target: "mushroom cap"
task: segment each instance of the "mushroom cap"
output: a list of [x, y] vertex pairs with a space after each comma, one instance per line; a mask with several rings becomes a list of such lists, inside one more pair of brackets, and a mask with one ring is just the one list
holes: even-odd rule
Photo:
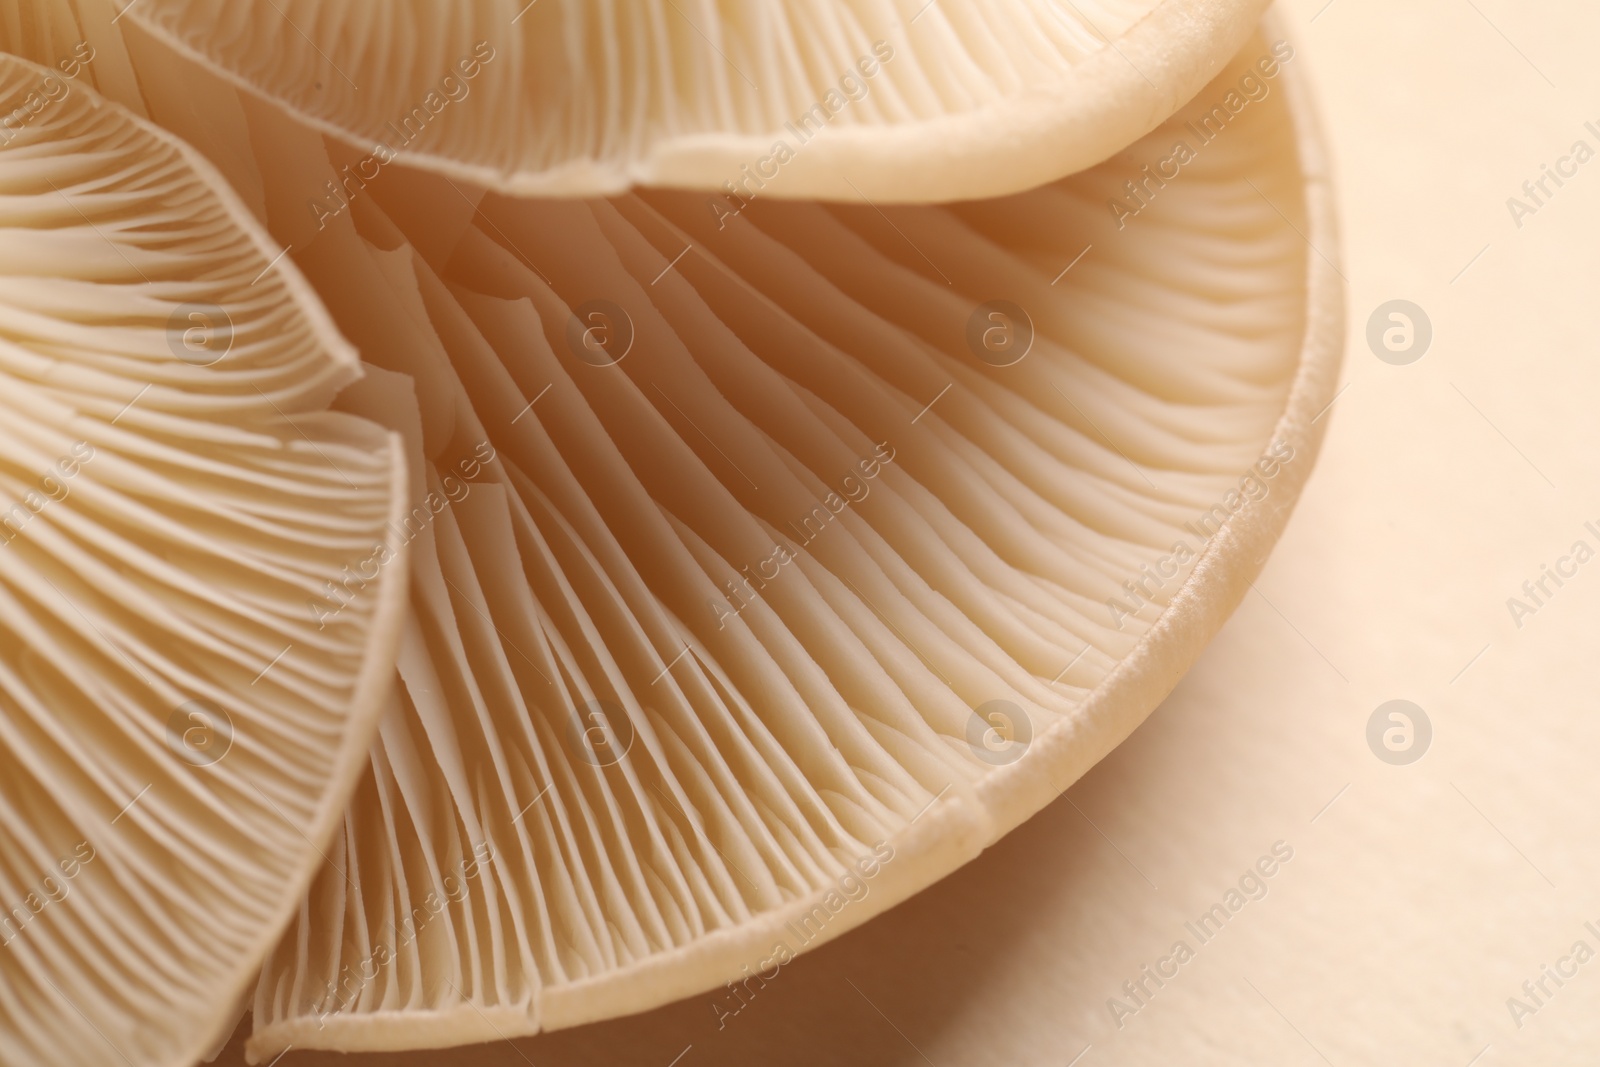
[[[295, 924], [262, 969], [248, 1054], [264, 1060], [286, 1048], [397, 1049], [487, 1041], [639, 1011], [780, 966], [945, 876], [1060, 793], [1133, 730], [1173, 686], [1250, 587], [1310, 471], [1342, 348], [1342, 293], [1325, 162], [1291, 48], [1257, 35], [1191, 106], [1102, 166], [1015, 196], [935, 207], [745, 202], [730, 220], [703, 195], [655, 190], [588, 202], [484, 198], [399, 168], [363, 189], [299, 258], [337, 320], [387, 370], [366, 408], [402, 432], [426, 482], [396, 700], [331, 856]], [[264, 189], [297, 188], [316, 140], [265, 108], [252, 113]], [[374, 342], [394, 317], [406, 321], [414, 352]]]
[[770, 196], [929, 203], [1019, 192], [1099, 162], [1151, 130], [1213, 77], [1251, 31], [1268, 0], [814, 0], [646, 0], [625, 4], [587, 0], [422, 0], [403, 4], [332, 4], [317, 0], [140, 0], [127, 15], [223, 75], [366, 153], [381, 144], [403, 161], [511, 195], [607, 196], [635, 185], [721, 190], [726, 182]]
[[188, 1066], [229, 1031], [246, 988], [304, 893], [363, 764], [391, 678], [405, 593], [403, 547], [389, 529], [408, 493], [399, 441], [372, 421], [327, 410], [333, 394], [360, 376], [359, 363], [307, 284], [208, 161], [174, 137], [101, 98], [70, 73], [0, 53], [0, 815], [0, 1061]]

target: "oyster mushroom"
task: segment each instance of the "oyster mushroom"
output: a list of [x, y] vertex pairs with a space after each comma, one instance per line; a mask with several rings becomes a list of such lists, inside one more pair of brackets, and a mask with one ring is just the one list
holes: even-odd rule
[[[651, 190], [595, 201], [505, 199], [397, 168], [318, 218], [302, 199], [357, 156], [269, 108], [246, 102], [268, 214], [348, 336], [389, 372], [361, 410], [403, 431], [428, 488], [414, 499], [412, 605], [396, 698], [334, 850], [298, 919], [262, 971], [248, 1053], [267, 1060], [285, 1048], [394, 1049], [485, 1041], [624, 1014], [773, 969], [927, 886], [1048, 802], [1131, 731], [1177, 680], [1249, 587], [1310, 469], [1341, 345], [1340, 286], [1323, 161], [1291, 53], [1258, 35], [1191, 106], [1099, 167], [1012, 197], [922, 208], [747, 201], [732, 221], [707, 210], [708, 194]], [[1209, 119], [1219, 132], [1141, 201], [1126, 190]]]
[[778, 196], [914, 201], [953, 200], [1018, 192], [1098, 162], [1155, 126], [1211, 79], [1251, 32], [1267, 0], [833, 0], [815, 3], [692, 0], [621, 4], [588, 0], [427, 0], [398, 7], [299, 0], [140, 0], [127, 15], [232, 81], [280, 103], [321, 130], [359, 147], [512, 195], [604, 195], [642, 184], [719, 189], [727, 181]]
[[[289, 108], [237, 97], [154, 42], [127, 32], [139, 106], [192, 139], [223, 167], [375, 368], [341, 405], [401, 433], [413, 471], [402, 535], [414, 558], [399, 683], [349, 812], [299, 915], [262, 970], [249, 1054], [267, 1059], [290, 1045], [353, 1050], [456, 1045], [628, 1013], [781, 966], [961, 865], [1072, 782], [1139, 723], [1198, 653], [1248, 587], [1310, 470], [1342, 320], [1330, 206], [1313, 124], [1291, 65], [1269, 40], [1252, 38], [1193, 106], [1136, 142], [1220, 66], [1250, 20], [1218, 4], [1165, 49], [1132, 43], [1183, 16], [1175, 4], [1126, 8], [1130, 21], [1075, 69], [1129, 70], [1166, 89], [1119, 86], [1043, 140], [1014, 144], [988, 106], [908, 113], [927, 141], [910, 157], [891, 123], [846, 132], [842, 114], [765, 188], [721, 183], [769, 148], [770, 118], [556, 143], [512, 135], [535, 118], [551, 129], [588, 131], [592, 116], [562, 117], [559, 97], [483, 91], [434, 124], [406, 159], [375, 149], [372, 109], [414, 102], [450, 35], [408, 31], [346, 51], [345, 9], [283, 5], [284, 25], [255, 25], [252, 4], [216, 9], [150, 0], [128, 10], [208, 67]], [[456, 184], [462, 176], [505, 191], [614, 192], [631, 182], [694, 186], [589, 201], [514, 200]], [[1003, 129], [996, 152], [979, 165], [930, 148], [947, 128]], [[961, 85], [958, 53], [911, 51], [932, 85]], [[538, 8], [452, 7], [468, 43], [482, 18], [528, 21]], [[499, 35], [474, 80], [521, 53]], [[400, 81], [364, 77], [395, 44]], [[885, 105], [915, 95], [889, 80], [871, 86]], [[878, 206], [776, 202], [815, 193]], [[350, 76], [376, 104], [330, 85]], [[207, 116], [228, 113], [248, 129], [219, 129]]]
[[229, 1030], [242, 994], [303, 894], [366, 755], [392, 672], [404, 593], [404, 548], [391, 527], [406, 496], [402, 453], [393, 437], [369, 421], [325, 409], [361, 369], [309, 287], [205, 159], [175, 138], [96, 96], [69, 70], [0, 57], [0, 651], [0, 1061], [22, 1064], [189, 1064]]

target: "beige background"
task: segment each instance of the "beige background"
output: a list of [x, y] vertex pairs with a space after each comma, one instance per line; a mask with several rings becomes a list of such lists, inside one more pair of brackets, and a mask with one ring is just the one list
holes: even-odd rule
[[[1517, 629], [1505, 601], [1581, 537], [1600, 550], [1584, 521], [1600, 522], [1600, 371], [1594, 325], [1600, 302], [1600, 159], [1591, 162], [1518, 230], [1505, 201], [1581, 137], [1600, 151], [1600, 62], [1600, 11], [1591, 5], [1482, 0], [1293, 0], [1281, 9], [1320, 96], [1340, 182], [1351, 339], [1324, 455], [1286, 535], [1236, 616], [1175, 693], [1130, 740], [1061, 799], [957, 875], [829, 946], [792, 964], [719, 1032], [709, 995], [632, 1019], [519, 1041], [408, 1057], [287, 1056], [295, 1064], [669, 1067], [745, 1064], [913, 1065], [1376, 1064], [1502, 1067], [1600, 1063], [1600, 958], [1589, 962], [1518, 1029], [1505, 1002], [1581, 938], [1600, 952], [1600, 875], [1599, 558]], [[1278, 839], [1295, 849], [1261, 901], [1249, 904], [1120, 1030], [1105, 1003], [1185, 932]], [[1415, 300], [1431, 317], [1435, 340], [1423, 360], [1401, 368], [1378, 361], [1364, 342], [1368, 314], [1389, 298]], [[1412, 766], [1386, 766], [1366, 747], [1366, 719], [1389, 698], [1415, 700], [1434, 724], [1432, 748]]]

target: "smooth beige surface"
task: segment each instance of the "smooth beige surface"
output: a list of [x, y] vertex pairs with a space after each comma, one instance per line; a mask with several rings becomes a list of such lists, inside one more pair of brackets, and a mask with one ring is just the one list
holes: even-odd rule
[[[1197, 667], [1146, 725], [1067, 795], [962, 871], [842, 940], [787, 967], [719, 1032], [710, 998], [695, 998], [640, 1018], [455, 1052], [351, 1059], [288, 1054], [283, 1064], [644, 1065], [822, 1064], [1047, 1065], [1098, 1065], [1227, 1064], [1563, 1065], [1592, 1063], [1600, 1035], [1600, 959], [1590, 961], [1518, 1029], [1505, 1002], [1580, 939], [1600, 951], [1600, 866], [1597, 841], [1595, 620], [1600, 609], [1600, 560], [1590, 562], [1518, 630], [1505, 601], [1580, 538], [1600, 547], [1583, 522], [1600, 522], [1593, 314], [1599, 258], [1600, 160], [1589, 163], [1518, 230], [1505, 201], [1580, 138], [1600, 149], [1585, 120], [1600, 122], [1599, 13], [1494, 0], [1335, 1], [1307, 0], [1283, 11], [1319, 86], [1340, 182], [1351, 335], [1345, 378], [1318, 471], [1256, 588]], [[1105, 1005], [1280, 838], [1295, 849], [1262, 902], [1250, 904], [1119, 1032]], [[1394, 297], [1420, 303], [1436, 328], [1431, 352], [1408, 368], [1382, 364], [1364, 344], [1367, 315]], [[1385, 766], [1365, 746], [1366, 719], [1391, 697], [1420, 703], [1436, 728], [1431, 751], [1410, 767]]]

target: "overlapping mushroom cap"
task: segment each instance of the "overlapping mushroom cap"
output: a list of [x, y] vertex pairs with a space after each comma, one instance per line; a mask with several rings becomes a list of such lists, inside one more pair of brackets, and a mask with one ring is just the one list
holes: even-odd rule
[[[772, 967], [866, 919], [953, 869], [1057, 794], [1134, 728], [1179, 677], [1249, 586], [1308, 472], [1339, 346], [1338, 289], [1323, 165], [1286, 44], [1258, 37], [1179, 115], [1136, 142], [1216, 70], [1248, 31], [1259, 4], [1009, 5], [977, 36], [974, 5], [833, 5], [795, 9], [641, 7], [636, 21], [604, 5], [409, 5], [383, 14], [348, 6], [140, 0], [116, 32], [84, 25], [100, 0], [54, 0], [31, 46], [100, 33], [123, 49], [101, 85], [210, 154], [291, 255], [373, 369], [338, 405], [399, 431], [409, 454], [407, 499], [392, 531], [414, 560], [394, 699], [325, 866], [260, 977], [252, 1056], [305, 1047], [372, 1049], [459, 1044], [623, 1014]], [[792, 101], [825, 91], [827, 63], [849, 58], [873, 16], [912, 40], [765, 185], [740, 178]], [[722, 85], [712, 66], [804, 41], [766, 96]], [[633, 181], [700, 187], [581, 201], [490, 196], [463, 177], [510, 192], [612, 192]], [[427, 117], [398, 156], [372, 125], [413, 94]], [[1024, 190], [1017, 195], [925, 208], [889, 204]], [[583, 93], [560, 58], [594, 53]], [[807, 194], [874, 202], [849, 206], [777, 202]], [[289, 109], [236, 94], [211, 69]], [[171, 37], [209, 67], [176, 58], [160, 40]], [[459, 90], [430, 84], [446, 57]]]
[[[416, 527], [412, 630], [400, 659], [402, 690], [336, 847], [348, 879], [326, 873], [262, 975], [251, 1054], [265, 1060], [286, 1047], [401, 1048], [484, 1040], [622, 1014], [771, 969], [946, 874], [1054, 796], [1126, 735], [1170, 688], [1247, 588], [1308, 472], [1338, 350], [1339, 299], [1320, 158], [1280, 52], [1258, 37], [1194, 106], [1104, 166], [1015, 197], [935, 209], [748, 202], [731, 221], [707, 210], [706, 194], [645, 192], [603, 201], [481, 199], [401, 171], [372, 184], [308, 244], [302, 263], [350, 337], [397, 373], [382, 409], [409, 434], [414, 464], [430, 472]], [[255, 111], [263, 183], [285, 235], [311, 226], [288, 190], [343, 160], [306, 168], [319, 142], [270, 112]], [[1124, 183], [1165, 158], [1216, 105], [1230, 118], [1148, 201], [1130, 199]], [[1271, 87], [1238, 113], [1227, 109], [1244, 79]]]
[[427, 0], [399, 5], [291, 0], [139, 0], [128, 16], [237, 82], [367, 152], [379, 146], [402, 160], [513, 195], [606, 196], [635, 184], [721, 189], [725, 182], [771, 195], [904, 202], [944, 201], [1015, 193], [1099, 162], [1156, 126], [1214, 76], [1252, 30], [1267, 0], [821, 0], [638, 0]]
[[0, 1059], [8, 1063], [190, 1063], [232, 1024], [236, 1002], [309, 879], [362, 761], [390, 675], [403, 599], [404, 549], [389, 527], [404, 499], [403, 460], [394, 440], [370, 421], [326, 411], [333, 394], [359, 376], [359, 363], [306, 285], [208, 162], [172, 136], [107, 103], [74, 79], [93, 47], [46, 68], [0, 54], [0, 814]]

